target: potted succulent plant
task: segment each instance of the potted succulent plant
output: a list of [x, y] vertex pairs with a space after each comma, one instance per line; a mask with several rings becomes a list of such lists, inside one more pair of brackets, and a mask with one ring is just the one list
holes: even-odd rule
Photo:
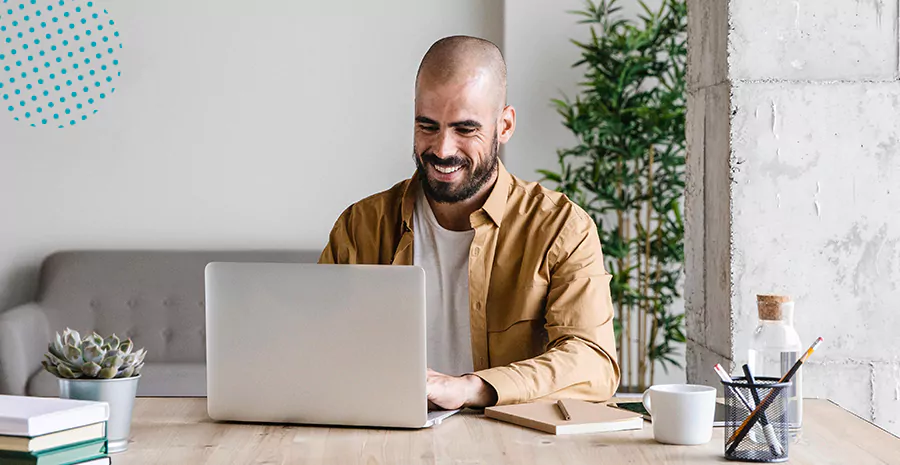
[[131, 339], [121, 340], [114, 334], [105, 338], [94, 332], [81, 338], [79, 332], [67, 328], [63, 334], [56, 333], [54, 340], [49, 343], [48, 351], [42, 364], [46, 370], [59, 378], [60, 398], [108, 402], [110, 409], [110, 415], [107, 427], [108, 451], [112, 453], [127, 450], [133, 404], [140, 375], [146, 353], [144, 349], [134, 350], [134, 345]]

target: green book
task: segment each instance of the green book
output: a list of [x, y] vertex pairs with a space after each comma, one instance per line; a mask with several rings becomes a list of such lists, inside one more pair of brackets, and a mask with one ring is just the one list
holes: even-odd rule
[[0, 462], [4, 465], [71, 465], [102, 457], [107, 453], [107, 439], [89, 441], [39, 452], [28, 453], [24, 452], [0, 451]]

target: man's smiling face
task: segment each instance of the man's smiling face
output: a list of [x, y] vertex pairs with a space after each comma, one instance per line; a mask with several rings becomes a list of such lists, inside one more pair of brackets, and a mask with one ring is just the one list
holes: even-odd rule
[[438, 80], [426, 73], [419, 77], [416, 89], [416, 112], [414, 138], [414, 154], [419, 176], [426, 193], [432, 200], [443, 203], [453, 203], [467, 200], [483, 189], [493, 178], [498, 166], [499, 141], [497, 127], [499, 113], [502, 106], [498, 100], [495, 82], [486, 70], [476, 68], [468, 75], [449, 80]]

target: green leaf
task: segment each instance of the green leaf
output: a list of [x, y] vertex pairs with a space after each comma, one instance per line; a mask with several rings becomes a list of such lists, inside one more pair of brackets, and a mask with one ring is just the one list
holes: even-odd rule
[[57, 356], [51, 353], [44, 354], [44, 355], [47, 360], [45, 360], [54, 366], [61, 364], [62, 362]]
[[562, 176], [557, 173], [552, 172], [547, 170], [538, 170], [537, 172], [543, 176], [544, 176], [544, 180], [552, 181], [558, 183], [562, 183], [563, 181]]
[[114, 334], [104, 340], [104, 345], [110, 347], [110, 349], [118, 349], [120, 342], [119, 338]]
[[77, 347], [73, 345], [67, 345], [65, 349], [65, 360], [73, 364], [78, 365], [82, 364], [82, 351]]
[[[605, 266], [612, 276], [610, 290], [615, 308], [633, 311], [639, 305], [655, 317], [657, 326], [650, 340], [645, 341], [648, 355], [668, 366], [676, 355], [672, 345], [684, 341], [683, 316], [669, 314], [671, 305], [679, 296], [684, 257], [684, 235], [681, 200], [685, 184], [685, 98], [687, 8], [684, 0], [663, 0], [658, 10], [640, 2], [642, 16], [637, 19], [621, 17], [615, 2], [587, 0], [582, 9], [574, 13], [588, 29], [590, 39], [572, 42], [581, 55], [576, 65], [583, 72], [578, 93], [552, 100], [563, 125], [574, 135], [573, 146], [557, 149], [559, 169], [539, 171], [545, 180], [556, 184], [555, 188], [580, 205], [596, 223], [603, 248]], [[652, 187], [649, 176], [649, 153], [654, 150]], [[646, 224], [646, 209], [649, 203], [651, 222]], [[625, 321], [613, 320], [617, 332]], [[637, 265], [645, 256], [649, 261], [646, 267]]]
[[80, 335], [78, 331], [72, 330], [71, 328], [67, 328], [63, 335], [63, 345], [79, 346], [81, 341]]
[[147, 355], [147, 352], [143, 347], [136, 352], [137, 356], [136, 364], [142, 364], [146, 355]]
[[42, 360], [41, 363], [45, 370], [49, 372], [55, 376], [60, 376], [58, 369], [55, 365], [52, 364], [45, 360]]
[[132, 340], [129, 338], [124, 341], [120, 344], [118, 349], [123, 355], [127, 355], [131, 353], [134, 345]]
[[98, 346], [102, 346], [103, 344], [103, 337], [98, 334], [95, 332], [93, 332], [89, 339], [92, 343]]
[[57, 332], [54, 340], [50, 343], [48, 347], [48, 351], [57, 357], [61, 359], [65, 358], [65, 345], [59, 333]]
[[123, 365], [124, 361], [124, 357], [121, 356], [116, 353], [115, 355], [109, 356], [103, 359], [99, 366], [106, 368], [108, 367], [116, 369], [116, 370]]
[[82, 373], [87, 377], [92, 377], [90, 378], [96, 377], [101, 370], [100, 365], [94, 362], [87, 362], [82, 367]]
[[103, 359], [104, 353], [97, 345], [91, 342], [84, 346], [82, 358], [84, 362], [91, 362], [98, 363]]
[[58, 371], [59, 376], [70, 379], [74, 379], [78, 377], [67, 365], [61, 364], [56, 367]]
[[122, 369], [123, 370], [118, 371], [116, 375], [114, 376], [117, 378], [127, 378], [132, 376], [134, 372], [135, 368], [135, 367], [131, 366], [127, 366]]

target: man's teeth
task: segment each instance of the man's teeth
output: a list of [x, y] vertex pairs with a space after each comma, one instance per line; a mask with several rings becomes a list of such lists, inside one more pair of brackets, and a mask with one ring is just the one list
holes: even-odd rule
[[462, 168], [462, 167], [463, 166], [459, 165], [453, 167], [443, 166], [433, 165], [436, 170], [444, 174], [449, 174], [457, 171]]

